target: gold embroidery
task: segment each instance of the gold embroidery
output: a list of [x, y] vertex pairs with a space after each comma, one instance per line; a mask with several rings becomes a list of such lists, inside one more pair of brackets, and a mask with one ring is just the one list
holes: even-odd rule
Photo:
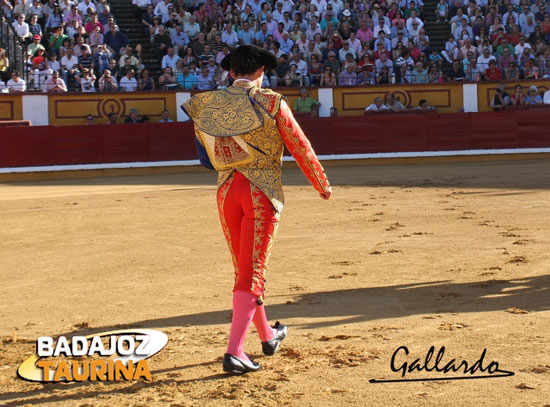
[[197, 129], [208, 135], [217, 137], [224, 136], [228, 137], [242, 134], [259, 128], [263, 126], [263, 117], [257, 113], [250, 100], [247, 89], [230, 88], [228, 89], [201, 93], [196, 95], [188, 101], [184, 103], [184, 108], [193, 121]]
[[[246, 178], [263, 192], [270, 201], [277, 212], [281, 212], [283, 208], [284, 198], [282, 187], [282, 173], [281, 169], [284, 144], [275, 121], [262, 109], [258, 107], [258, 113], [264, 115], [264, 127], [241, 135], [242, 139], [246, 142], [258, 147], [264, 154], [256, 152], [253, 161], [247, 164], [241, 165], [219, 172], [218, 181], [218, 185], [222, 185], [235, 169], [242, 173]], [[255, 95], [256, 97], [265, 91], [264, 89], [257, 89]]]
[[233, 249], [231, 236], [230, 231], [225, 218], [224, 207], [225, 201], [233, 179], [231, 176], [219, 189], [218, 194], [218, 205], [221, 223], [223, 232], [230, 251], [235, 272], [235, 280], [236, 282], [239, 270], [237, 259]]

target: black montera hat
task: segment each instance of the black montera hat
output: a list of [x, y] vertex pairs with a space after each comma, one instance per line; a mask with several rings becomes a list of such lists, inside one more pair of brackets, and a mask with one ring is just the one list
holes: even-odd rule
[[264, 66], [266, 70], [275, 69], [278, 63], [275, 55], [265, 49], [259, 47], [254, 45], [242, 45], [233, 51], [224, 58], [221, 63], [221, 67], [225, 70], [233, 69], [236, 74], [245, 75], [250, 74], [258, 70], [262, 66]]

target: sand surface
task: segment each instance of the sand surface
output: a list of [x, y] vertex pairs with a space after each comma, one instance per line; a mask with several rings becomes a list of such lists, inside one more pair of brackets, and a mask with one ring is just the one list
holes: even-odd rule
[[[242, 377], [227, 377], [220, 368], [227, 341], [231, 314], [232, 267], [215, 206], [215, 175], [210, 173], [140, 176], [82, 180], [0, 184], [0, 406], [198, 406], [550, 406], [550, 161], [533, 159], [525, 161], [408, 165], [328, 167], [327, 172], [335, 190], [331, 201], [322, 201], [296, 168], [285, 168], [286, 204], [267, 275], [267, 317], [290, 325], [289, 337], [274, 357], [263, 357], [256, 330], [250, 329], [245, 350], [263, 366], [260, 372]], [[52, 384], [29, 383], [16, 378], [17, 366], [34, 352], [36, 337], [94, 333], [125, 327], [159, 329], [169, 336], [167, 348], [149, 360], [153, 381]], [[406, 378], [441, 377], [439, 381], [372, 384], [369, 379], [399, 379], [401, 374], [390, 369], [390, 357], [399, 346], [407, 346], [411, 354], [397, 358], [402, 362], [424, 357], [431, 346], [446, 348], [443, 365], [454, 358], [474, 363], [486, 348], [485, 365], [496, 360], [501, 369], [516, 372], [512, 377], [469, 380], [443, 380], [454, 375], [434, 372], [412, 372]]]

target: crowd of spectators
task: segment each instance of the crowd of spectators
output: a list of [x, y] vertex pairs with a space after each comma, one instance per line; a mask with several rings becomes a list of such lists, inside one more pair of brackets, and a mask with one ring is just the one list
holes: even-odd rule
[[[466, 5], [460, 0], [440, 0], [435, 9], [427, 10], [421, 0], [305, 0], [301, 1], [285, 0], [266, 1], [258, 0], [133, 0], [141, 26], [149, 38], [154, 55], [161, 62], [162, 74], [154, 79], [141, 60], [142, 46], [130, 47], [128, 37], [119, 30], [106, 0], [49, 0], [45, 5], [38, 0], [0, 0], [3, 16], [26, 45], [30, 83], [16, 86], [38, 89], [47, 92], [64, 92], [73, 87], [83, 92], [152, 90], [160, 89], [208, 90], [228, 86], [232, 78], [220, 66], [221, 59], [241, 44], [256, 44], [269, 50], [277, 56], [279, 64], [276, 69], [266, 72], [264, 86], [274, 87], [297, 86], [340, 86], [400, 83], [437, 83], [445, 81], [514, 80], [550, 77], [550, 17], [548, 4], [543, 0], [471, 0]], [[431, 48], [424, 19], [428, 13], [435, 13], [436, 20], [450, 24], [451, 34], [442, 52]], [[8, 82], [8, 68], [0, 50], [0, 79]]]

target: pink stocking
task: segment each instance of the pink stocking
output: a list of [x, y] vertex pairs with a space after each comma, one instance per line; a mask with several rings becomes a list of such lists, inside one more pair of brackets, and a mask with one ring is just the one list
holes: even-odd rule
[[256, 306], [256, 310], [253, 318], [253, 322], [259, 334], [261, 342], [265, 342], [272, 339], [276, 333], [276, 330], [272, 328], [269, 324], [266, 316], [265, 309], [263, 304]]
[[244, 354], [244, 343], [248, 329], [256, 311], [257, 303], [257, 296], [245, 291], [234, 291], [233, 296], [233, 310], [232, 321], [227, 352], [228, 353], [248, 361], [248, 357]]

